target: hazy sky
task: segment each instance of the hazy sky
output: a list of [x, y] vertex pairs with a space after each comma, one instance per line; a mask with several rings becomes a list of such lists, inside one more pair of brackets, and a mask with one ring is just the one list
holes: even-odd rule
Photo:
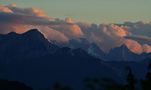
[[82, 21], [98, 23], [112, 23], [126, 21], [151, 21], [151, 0], [0, 0], [0, 4], [6, 5], [8, 4], [15, 3], [20, 7], [36, 7], [42, 9], [48, 15], [52, 17], [62, 18], [66, 17], [70, 17], [77, 21]]

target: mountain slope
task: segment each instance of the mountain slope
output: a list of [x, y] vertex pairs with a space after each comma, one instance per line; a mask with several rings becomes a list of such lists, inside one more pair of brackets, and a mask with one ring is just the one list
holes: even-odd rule
[[112, 49], [107, 55], [106, 57], [108, 61], [136, 61], [136, 62], [145, 60], [147, 58], [151, 55], [147, 53], [137, 54], [136, 54], [130, 51], [127, 47], [128, 46], [123, 45], [122, 46]]
[[11, 58], [22, 58], [20, 57], [28, 58], [40, 56], [42, 56], [55, 51], [58, 47], [48, 42], [48, 40], [44, 38], [44, 37], [37, 29], [33, 29], [23, 34], [19, 34], [12, 32], [5, 35], [0, 35], [0, 58], [4, 60], [4, 59]]
[[0, 68], [1, 75], [0, 77], [5, 78], [11, 80], [15, 80], [23, 82], [34, 87], [34, 88], [49, 87], [55, 82], [57, 81], [68, 85], [78, 89], [78, 90], [82, 89], [83, 85], [83, 79], [87, 78], [88, 77], [111, 77], [117, 79], [118, 77], [118, 72], [115, 71], [111, 68], [101, 62], [101, 60], [94, 57], [90, 55], [85, 51], [79, 48], [77, 49], [71, 49], [67, 47], [60, 48], [54, 44], [52, 44], [46, 40], [42, 34], [38, 31], [34, 29], [27, 32], [23, 34], [10, 33], [6, 35], [0, 35], [0, 64], [1, 70]]

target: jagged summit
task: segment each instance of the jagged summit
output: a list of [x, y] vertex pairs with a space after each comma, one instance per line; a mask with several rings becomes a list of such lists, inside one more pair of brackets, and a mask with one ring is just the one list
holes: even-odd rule
[[10, 32], [6, 34], [0, 34], [0, 37], [4, 37], [11, 36], [15, 36], [20, 35], [15, 32]]
[[27, 32], [20, 34], [17, 33], [13, 31], [6, 34], [0, 34], [0, 36], [16, 36], [29, 35], [38, 35], [43, 36], [43, 34], [37, 29], [29, 29], [31, 30], [27, 30]]
[[26, 32], [22, 34], [24, 35], [26, 35], [29, 34], [27, 35], [33, 34], [37, 34], [42, 35], [40, 31], [37, 29], [31, 29]]
[[19, 35], [15, 32], [11, 32], [6, 35]]
[[49, 42], [44, 36], [38, 29], [31, 29], [26, 32], [20, 35], [22, 37], [28, 38], [34, 42], [36, 41], [39, 42], [37, 41], [45, 42]]
[[145, 59], [145, 58], [149, 56], [149, 54], [143, 54], [145, 53], [141, 54], [136, 54], [130, 51], [126, 45], [124, 45], [126, 44], [122, 45], [119, 47], [115, 48], [111, 50], [110, 51], [107, 55], [108, 60], [115, 61], [137, 61], [135, 62], [140, 61], [141, 61]]
[[18, 34], [14, 32], [9, 33], [5, 35], [0, 35], [1, 39], [0, 37], [0, 58], [2, 58], [2, 59], [8, 56], [14, 58], [19, 58], [23, 57], [28, 58], [26, 57], [30, 58], [34, 57], [41, 56], [54, 52], [58, 47], [57, 46], [52, 44], [46, 39], [42, 33], [37, 30], [39, 29], [32, 29], [22, 34]]

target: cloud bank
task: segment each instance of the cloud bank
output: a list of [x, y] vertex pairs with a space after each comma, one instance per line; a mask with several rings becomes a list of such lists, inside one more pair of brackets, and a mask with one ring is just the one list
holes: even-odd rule
[[98, 25], [94, 24], [90, 24], [81, 22], [75, 22], [70, 18], [65, 18], [65, 20], [49, 17], [41, 10], [36, 8], [21, 8], [16, 6], [18, 5], [14, 4], [10, 4], [12, 5], [3, 6], [5, 5], [0, 5], [0, 34], [5, 34], [10, 32], [23, 33], [32, 28], [38, 28], [40, 32], [42, 32], [46, 38], [50, 41], [55, 41], [59, 43], [66, 43], [66, 44], [70, 43], [69, 41], [73, 39], [78, 41], [82, 38], [86, 39], [89, 43], [95, 43], [99, 48], [105, 52], [109, 52], [112, 48], [118, 47], [124, 44], [125, 45], [133, 52], [139, 54], [144, 52], [146, 53], [150, 53], [151, 51], [151, 23], [135, 22], [137, 23], [127, 22], [119, 25], [115, 24], [102, 24]]

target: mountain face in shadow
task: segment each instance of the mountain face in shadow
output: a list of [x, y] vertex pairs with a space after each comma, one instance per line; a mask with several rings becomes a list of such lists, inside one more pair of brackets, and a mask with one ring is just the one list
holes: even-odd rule
[[78, 90], [80, 90], [79, 88], [83, 86], [83, 82], [82, 80], [87, 77], [113, 77], [117, 80], [117, 72], [115, 72], [109, 67], [101, 62], [101, 60], [94, 57], [90, 55], [85, 51], [79, 48], [75, 49], [73, 49], [66, 47], [59, 47], [56, 45], [51, 43], [46, 39], [44, 37], [38, 30], [34, 29], [22, 34], [10, 33], [6, 35], [0, 35], [0, 65], [1, 67], [0, 72], [2, 73], [1, 77], [4, 78], [2, 77], [12, 80], [17, 80], [28, 84], [34, 87], [34, 88], [41, 87], [49, 87], [53, 83], [57, 81], [69, 85], [73, 87], [77, 87]]
[[23, 34], [19, 34], [12, 32], [5, 35], [0, 35], [0, 56], [1, 60], [4, 60], [8, 58], [8, 59], [11, 58], [23, 58], [21, 57], [28, 58], [41, 56], [54, 52], [58, 47], [54, 45], [52, 45], [52, 44], [48, 42], [48, 40], [44, 38], [44, 36], [36, 29], [32, 29], [34, 30], [31, 30]]
[[[128, 55], [132, 57], [136, 55], [128, 52], [130, 51], [124, 46], [117, 48], [116, 48], [109, 53], [107, 57], [105, 56], [103, 52], [98, 50], [98, 47], [94, 44], [92, 44], [84, 50], [79, 47], [76, 48], [78, 49], [72, 49], [68, 47], [60, 47], [55, 44], [49, 42], [37, 29], [34, 29], [22, 34], [17, 34], [13, 32], [5, 35], [0, 35], [0, 77], [2, 78], [6, 78], [10, 80], [15, 80], [23, 82], [26, 84], [30, 85], [35, 88], [48, 87], [54, 83], [55, 82], [60, 82], [70, 86], [76, 89], [77, 90], [82, 90], [83, 86], [83, 79], [89, 77], [103, 77], [112, 78], [119, 81], [122, 81], [122, 74], [124, 68], [124, 64], [123, 64], [123, 69], [120, 70], [118, 66], [122, 67], [122, 66], [118, 65], [117, 65], [113, 67], [114, 63], [107, 63], [95, 57], [98, 56], [93, 52], [97, 52], [101, 54], [103, 58], [107, 58], [107, 59], [113, 61], [116, 57], [116, 60], [121, 60], [123, 53], [122, 55], [122, 51], [124, 47], [124, 54]], [[79, 44], [79, 42], [71, 41], [74, 43]], [[137, 66], [134, 62], [133, 66]], [[126, 58], [126, 59], [131, 60], [130, 58]], [[86, 44], [88, 42], [84, 40]], [[84, 44], [83, 47], [85, 46]]]
[[128, 46], [123, 45], [122, 46], [112, 49], [111, 50], [107, 55], [107, 57], [106, 55], [107, 60], [112, 61], [134, 61], [139, 62], [137, 61], [142, 61], [151, 56], [151, 54], [148, 53], [136, 54], [130, 51], [127, 47]]
[[69, 47], [74, 48], [81, 48], [87, 52], [89, 54], [95, 57], [99, 58], [103, 60], [105, 60], [105, 53], [94, 43], [90, 42], [86, 39], [85, 38], [81, 38], [77, 40], [73, 39], [69, 41]]
[[79, 38], [81, 39], [75, 40], [73, 39], [69, 41], [69, 47], [74, 48], [81, 48], [87, 52], [91, 55], [100, 59], [104, 61], [137, 61], [135, 62], [140, 61], [142, 61], [147, 58], [150, 57], [151, 57], [151, 54], [147, 53], [138, 54], [134, 53], [129, 49], [128, 48], [126, 45], [122, 45], [118, 47], [114, 48], [113, 48], [108, 52], [106, 52], [106, 53], [99, 48], [95, 43], [92, 43], [87, 40], [83, 38]]

